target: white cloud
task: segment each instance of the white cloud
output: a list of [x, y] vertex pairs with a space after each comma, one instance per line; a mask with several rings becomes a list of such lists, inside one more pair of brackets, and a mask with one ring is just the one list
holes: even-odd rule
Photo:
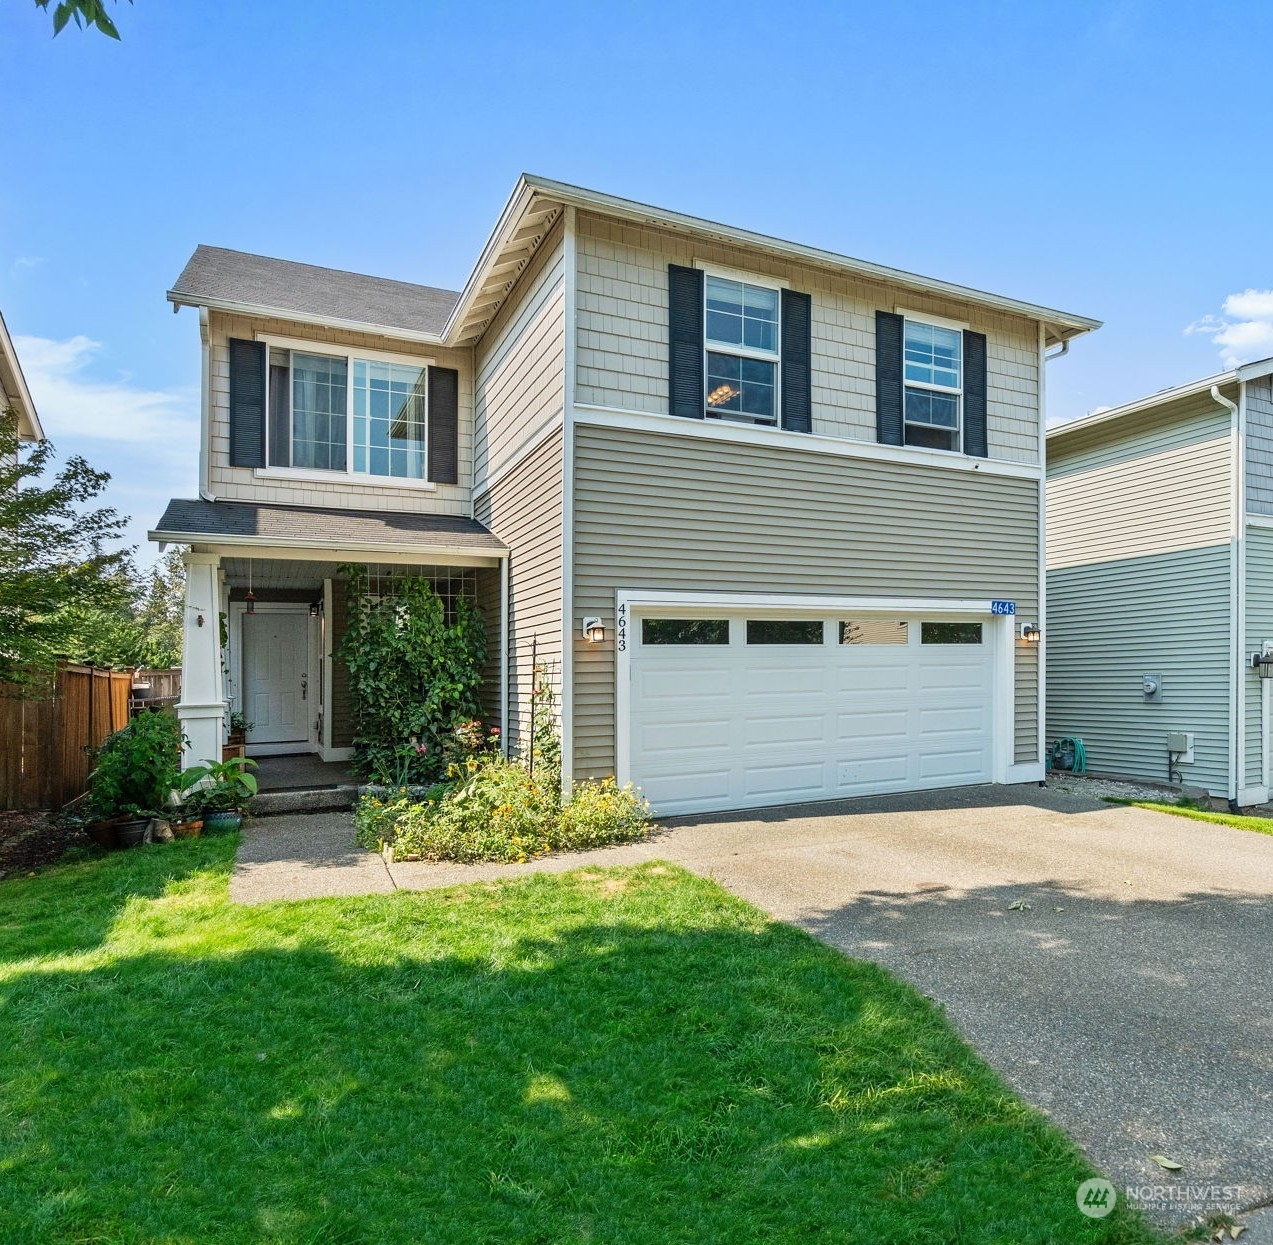
[[193, 391], [149, 389], [134, 384], [129, 376], [100, 380], [88, 374], [93, 360], [102, 348], [101, 344], [81, 334], [64, 340], [25, 336], [14, 337], [15, 346], [43, 426], [51, 439], [70, 438], [155, 445], [197, 444], [197, 398]]
[[1273, 290], [1248, 289], [1230, 295], [1225, 299], [1221, 315], [1208, 315], [1186, 328], [1185, 332], [1207, 334], [1219, 349], [1222, 362], [1227, 369], [1244, 363], [1273, 356]]

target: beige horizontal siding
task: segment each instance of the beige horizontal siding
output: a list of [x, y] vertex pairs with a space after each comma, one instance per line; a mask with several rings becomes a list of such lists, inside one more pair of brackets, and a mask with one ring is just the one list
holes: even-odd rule
[[1051, 569], [1210, 546], [1229, 539], [1232, 523], [1231, 442], [1227, 434], [1220, 437], [1144, 454], [1131, 461], [1100, 465], [1086, 471], [1049, 478], [1047, 493], [1047, 565]]
[[562, 434], [559, 428], [477, 499], [476, 517], [505, 542], [509, 549], [509, 721], [504, 725], [512, 746], [524, 745], [530, 722], [530, 695], [533, 681], [532, 644], [559, 695], [562, 617], [563, 479]]
[[[470, 508], [473, 449], [473, 398], [472, 353], [469, 349], [447, 350], [382, 337], [274, 319], [242, 317], [214, 311], [210, 313], [210, 489], [218, 499], [351, 509], [468, 515]], [[255, 476], [254, 469], [229, 466], [229, 338], [253, 339], [258, 332], [310, 342], [320, 354], [325, 345], [431, 358], [439, 365], [459, 371], [459, 484], [424, 489], [396, 486], [364, 477], [332, 472], [331, 481]]]
[[480, 711], [487, 724], [503, 728], [500, 691], [502, 640], [501, 627], [501, 571], [496, 568], [479, 568], [476, 572], [476, 602], [482, 614], [486, 640], [486, 659], [482, 672], [483, 681], [479, 693]]
[[565, 366], [565, 258], [562, 227], [558, 224], [537, 250], [536, 255], [476, 347], [475, 424], [474, 468], [476, 489], [508, 467], [545, 427], [563, 417]]
[[[574, 593], [572, 635], [586, 613], [603, 617], [608, 634], [604, 644], [574, 643], [574, 776], [598, 777], [614, 773], [614, 609], [618, 588], [957, 598], [1013, 597], [1024, 619], [1032, 617], [1038, 605], [1038, 484], [1032, 481], [790, 451], [775, 455], [761, 447], [579, 425], [575, 431]], [[1017, 761], [1037, 761], [1037, 654], [1017, 645]]]
[[668, 413], [667, 263], [692, 265], [696, 260], [782, 280], [812, 296], [813, 374], [813, 432], [871, 442], [876, 440], [874, 365], [875, 310], [904, 309], [963, 321], [987, 336], [989, 456], [1016, 462], [1039, 461], [1038, 335], [1036, 322], [766, 257], [740, 248], [692, 240], [667, 232], [581, 213], [578, 217], [577, 402], [651, 413]]
[[[1224, 545], [1048, 570], [1047, 726], [1049, 739], [1074, 735], [1084, 740], [1090, 770], [1163, 781], [1167, 779], [1166, 734], [1175, 730], [1196, 732], [1195, 763], [1181, 767], [1185, 780], [1223, 796], [1228, 789], [1230, 548]], [[1148, 672], [1163, 676], [1162, 703], [1145, 702], [1141, 680]]]
[[1273, 514], [1273, 379], [1267, 377], [1246, 382], [1247, 506], [1248, 511], [1260, 514]]

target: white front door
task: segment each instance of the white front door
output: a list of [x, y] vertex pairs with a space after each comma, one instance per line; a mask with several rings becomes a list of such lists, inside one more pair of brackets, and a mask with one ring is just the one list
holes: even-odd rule
[[248, 721], [254, 724], [247, 738], [250, 744], [310, 743], [308, 688], [309, 654], [309, 619], [307, 611], [279, 612], [271, 610], [242, 615], [242, 635], [243, 705]]
[[752, 615], [705, 606], [692, 619], [651, 612], [634, 618], [629, 648], [631, 664], [630, 772], [659, 813], [683, 813], [991, 782], [994, 730], [992, 629], [984, 619], [921, 616], [774, 616], [773, 611]]

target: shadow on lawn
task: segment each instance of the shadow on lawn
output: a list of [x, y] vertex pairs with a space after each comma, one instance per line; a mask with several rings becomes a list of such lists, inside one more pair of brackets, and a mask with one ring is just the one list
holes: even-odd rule
[[[1264, 890], [1248, 870], [1242, 878], [1252, 889], [1192, 891], [1162, 883], [1155, 897], [1121, 901], [1117, 873], [1092, 888], [1051, 879], [973, 888], [865, 892], [852, 902], [802, 919], [803, 927], [851, 956], [876, 962], [947, 1006], [959, 1030], [1031, 1101], [1046, 1108], [1117, 1185], [1241, 1185], [1240, 1206], [1260, 1205], [1273, 1195], [1273, 1135], [1268, 1126], [1273, 1093], [1273, 1040], [1268, 1001], [1273, 995], [1273, 874]], [[1165, 1172], [1150, 1157], [1167, 1154], [1186, 1165], [1181, 1173]], [[1184, 1214], [1168, 1208], [1161, 1218], [1174, 1223]]]
[[273, 947], [220, 958], [148, 954], [89, 972], [30, 971], [0, 991], [0, 1194], [14, 1239], [370, 1241], [802, 1242], [808, 1240], [941, 1242], [1146, 1241], [1141, 1229], [1121, 1216], [1089, 1221], [1077, 1214], [1073, 1190], [1087, 1172], [1070, 1145], [1009, 1096], [928, 1005], [873, 966], [852, 963], [785, 926], [683, 930], [613, 923], [578, 926], [558, 939], [496, 946], [502, 967], [486, 953], [429, 958], [440, 942], [438, 921], [488, 920], [489, 891], [454, 902], [399, 896], [362, 903], [384, 919], [382, 946], [355, 941], [345, 950]]
[[62, 865], [34, 878], [18, 878], [0, 882], [0, 966], [34, 957], [86, 951], [101, 944], [126, 906], [135, 901], [158, 898], [169, 888], [206, 869], [229, 874], [240, 835], [232, 833], [168, 844], [140, 847]]

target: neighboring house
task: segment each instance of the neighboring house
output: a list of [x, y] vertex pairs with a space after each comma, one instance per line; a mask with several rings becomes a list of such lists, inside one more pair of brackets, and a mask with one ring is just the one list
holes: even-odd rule
[[[460, 294], [200, 247], [168, 297], [199, 310], [205, 357], [201, 499], [172, 502], [152, 538], [191, 545], [182, 717], [199, 756], [220, 746], [223, 705], [242, 706], [256, 725], [248, 751], [311, 749], [333, 759], [349, 753], [350, 703], [332, 652], [345, 625], [340, 563], [355, 560], [421, 571], [483, 603], [494, 645], [486, 705], [514, 745], [526, 733], [533, 658], [555, 673], [566, 780], [614, 774], [637, 784], [667, 814], [1042, 776], [1041, 647], [1020, 634], [1042, 620], [1043, 371], [1046, 351], [1096, 327], [1098, 322], [542, 179], [522, 177]], [[228, 678], [223, 683], [217, 613], [228, 615]]]
[[45, 440], [44, 434], [12, 341], [2, 315], [0, 315], [0, 410], [13, 409], [17, 415], [19, 440], [25, 442], [37, 442]]
[[1081, 737], [1090, 771], [1169, 781], [1184, 782], [1241, 805], [1266, 802], [1270, 783], [1270, 682], [1260, 678], [1251, 657], [1273, 646], [1273, 362], [1267, 359], [1055, 427], [1047, 433], [1047, 588], [1049, 631], [1047, 718], [1049, 737]]

